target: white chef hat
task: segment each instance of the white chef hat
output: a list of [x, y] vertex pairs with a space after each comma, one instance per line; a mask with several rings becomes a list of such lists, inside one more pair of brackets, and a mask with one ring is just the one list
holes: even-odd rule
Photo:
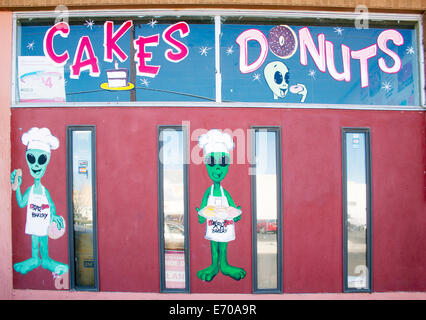
[[198, 145], [202, 148], [205, 156], [213, 152], [222, 152], [227, 153], [234, 148], [234, 143], [230, 135], [226, 133], [224, 133], [217, 129], [210, 129], [207, 133], [200, 136], [198, 141]]
[[23, 144], [27, 146], [27, 150], [32, 149], [37, 149], [45, 151], [49, 153], [53, 150], [57, 149], [59, 146], [59, 140], [54, 136], [53, 136], [48, 128], [40, 128], [34, 127], [22, 135], [21, 140]]

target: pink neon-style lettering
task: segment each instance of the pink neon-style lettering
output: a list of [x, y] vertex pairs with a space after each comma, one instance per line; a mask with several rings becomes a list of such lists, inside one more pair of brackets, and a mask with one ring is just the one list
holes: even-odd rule
[[189, 52], [188, 48], [186, 45], [172, 37], [172, 34], [179, 30], [180, 37], [183, 38], [189, 35], [190, 31], [189, 25], [185, 22], [179, 22], [170, 26], [163, 32], [162, 37], [164, 41], [175, 49], [175, 51], [172, 49], [167, 49], [165, 52], [165, 58], [169, 61], [176, 63], [180, 62], [186, 58]]
[[[248, 29], [240, 34], [236, 39], [236, 41], [240, 48], [239, 63], [240, 72], [244, 74], [253, 72], [259, 68], [264, 62], [268, 54], [269, 49], [268, 45], [268, 41], [265, 35], [260, 31], [256, 29]], [[257, 41], [260, 46], [260, 52], [258, 58], [254, 62], [249, 65], [248, 62], [248, 41]]]
[[334, 55], [334, 47], [332, 42], [326, 40], [326, 56], [327, 68], [329, 73], [335, 80], [339, 81], [343, 81], [350, 82], [351, 78], [351, 69], [350, 67], [351, 51], [349, 47], [342, 44], [341, 47], [343, 67], [343, 72], [341, 73], [337, 72], [335, 64]]
[[68, 23], [64, 22], [59, 22], [47, 30], [43, 42], [43, 47], [44, 55], [49, 58], [55, 63], [59, 65], [65, 65], [69, 57], [68, 51], [63, 52], [61, 55], [56, 54], [53, 47], [53, 38], [59, 33], [62, 37], [67, 38], [69, 34], [70, 30]]
[[134, 45], [136, 52], [135, 57], [136, 67], [136, 71], [137, 75], [142, 76], [147, 76], [153, 78], [159, 73], [160, 66], [147, 65], [146, 63], [152, 60], [152, 52], [146, 52], [145, 49], [146, 46], [158, 46], [159, 42], [159, 34], [158, 34], [146, 37], [140, 36], [139, 35], [138, 39], [134, 40]]
[[368, 60], [369, 59], [377, 55], [377, 45], [375, 44], [357, 51], [352, 51], [350, 56], [354, 59], [356, 59], [360, 60], [361, 85], [361, 89], [369, 86]]
[[326, 66], [325, 43], [325, 34], [319, 34], [317, 38], [318, 38], [318, 50], [316, 47], [310, 32], [308, 28], [305, 27], [299, 30], [300, 54], [300, 63], [306, 66], [308, 63], [307, 52], [308, 50], [310, 54], [318, 69], [322, 72], [326, 72]]
[[104, 61], [109, 62], [113, 62], [113, 54], [123, 63], [128, 57], [118, 45], [117, 42], [133, 25], [132, 20], [128, 20], [121, 25], [115, 32], [113, 32], [114, 26], [114, 22], [110, 21], [106, 21], [104, 24]]
[[[74, 57], [73, 63], [70, 67], [70, 78], [74, 79], [78, 79], [80, 77], [81, 71], [85, 70], [89, 70], [90, 76], [94, 77], [98, 77], [100, 74], [98, 63], [98, 59], [94, 53], [92, 45], [89, 36], [82, 36], [79, 41], [76, 49], [76, 53]], [[83, 53], [87, 58], [83, 61]]]
[[402, 65], [400, 57], [393, 51], [388, 48], [387, 45], [388, 40], [392, 40], [395, 45], [400, 46], [404, 44], [404, 38], [399, 32], [395, 30], [389, 29], [381, 32], [377, 39], [377, 44], [379, 48], [386, 54], [390, 56], [394, 61], [392, 68], [387, 66], [384, 58], [378, 58], [378, 64], [381, 70], [386, 73], [396, 73], [400, 71]]

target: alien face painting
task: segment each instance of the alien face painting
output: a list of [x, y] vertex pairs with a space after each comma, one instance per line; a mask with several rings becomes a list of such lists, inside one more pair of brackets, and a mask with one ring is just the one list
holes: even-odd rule
[[268, 85], [274, 95], [274, 99], [283, 98], [287, 95], [289, 84], [288, 86], [289, 80], [289, 71], [286, 65], [279, 61], [269, 63], [265, 68], [264, 71], [265, 78]]
[[29, 168], [30, 174], [36, 179], [41, 179], [43, 176], [46, 170], [48, 164], [50, 160], [50, 153], [45, 152], [45, 151], [34, 149], [29, 149], [31, 150], [27, 150], [26, 155], [27, 164]]
[[225, 153], [210, 153], [205, 159], [206, 166], [208, 174], [211, 180], [214, 182], [220, 183], [224, 178], [227, 174], [229, 168], [230, 160], [229, 154]]
[[278, 61], [274, 61], [266, 65], [264, 72], [265, 79], [274, 96], [274, 99], [285, 98], [290, 88], [290, 92], [301, 96], [301, 102], [305, 101], [307, 94], [307, 90], [305, 85], [298, 83], [297, 85], [289, 86], [290, 75], [289, 70], [286, 65], [282, 62]]

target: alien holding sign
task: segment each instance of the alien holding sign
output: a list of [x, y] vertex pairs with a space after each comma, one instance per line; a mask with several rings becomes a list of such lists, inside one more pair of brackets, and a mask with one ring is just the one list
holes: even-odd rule
[[51, 229], [60, 230], [62, 234], [65, 230], [65, 223], [64, 219], [56, 214], [55, 206], [48, 191], [41, 183], [41, 179], [44, 175], [51, 156], [51, 150], [56, 150], [59, 146], [59, 140], [51, 134], [50, 130], [46, 128], [38, 128], [34, 127], [22, 135], [21, 140], [23, 144], [27, 146], [26, 157], [27, 163], [31, 175], [34, 179], [34, 184], [27, 189], [22, 196], [20, 188], [22, 182], [21, 169], [14, 170], [11, 174], [12, 189], [16, 190], [16, 197], [18, 205], [22, 208], [27, 207], [27, 211], [25, 233], [31, 235], [32, 247], [32, 257], [26, 260], [13, 265], [14, 269], [21, 274], [25, 274], [41, 266], [55, 274], [60, 275], [68, 272], [68, 265], [55, 261], [49, 257], [48, 248], [48, 237], [51, 233]]
[[211, 281], [219, 272], [236, 280], [240, 280], [244, 278], [246, 274], [244, 269], [230, 265], [227, 260], [227, 250], [228, 242], [235, 239], [235, 223], [241, 219], [241, 208], [236, 206], [228, 191], [221, 186], [221, 182], [227, 174], [230, 162], [230, 156], [229, 151], [233, 149], [234, 145], [231, 136], [216, 129], [213, 129], [199, 137], [199, 146], [203, 149], [204, 157], [208, 174], [213, 183], [213, 185], [207, 189], [203, 197], [200, 208], [196, 208], [200, 224], [206, 223], [205, 239], [210, 240], [211, 250], [212, 264], [208, 267], [197, 272], [197, 277], [205, 281]]

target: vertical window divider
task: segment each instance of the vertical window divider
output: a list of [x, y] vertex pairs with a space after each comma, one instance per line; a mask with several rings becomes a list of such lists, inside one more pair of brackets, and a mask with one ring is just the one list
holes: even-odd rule
[[[373, 258], [372, 247], [372, 188], [371, 159], [371, 141], [370, 128], [342, 127], [342, 188], [343, 198], [342, 196], [343, 216], [342, 230], [343, 238], [343, 292], [372, 292], [373, 288], [372, 263]], [[366, 278], [368, 282], [368, 288], [350, 288], [348, 284], [348, 255], [348, 204], [348, 190], [347, 185], [348, 177], [347, 173], [348, 163], [348, 158], [346, 153], [348, 142], [346, 136], [349, 133], [357, 133], [365, 135], [365, 170], [366, 192], [366, 245], [366, 269], [368, 273]]]
[[[67, 202], [68, 230], [70, 279], [70, 290], [87, 291], [99, 291], [99, 274], [98, 251], [97, 215], [97, 178], [96, 170], [97, 166], [96, 159], [96, 126], [92, 125], [72, 125], [67, 127]], [[72, 133], [75, 131], [91, 131], [91, 149], [92, 177], [91, 181], [92, 189], [92, 209], [93, 233], [94, 283], [94, 287], [89, 287], [79, 286], [76, 282], [75, 252], [74, 221], [73, 188], [73, 142]]]
[[[252, 209], [252, 255], [253, 253], [252, 266], [253, 274], [252, 283], [253, 293], [283, 293], [283, 265], [282, 261], [283, 257], [283, 224], [282, 183], [282, 161], [281, 138], [281, 130], [280, 126], [251, 126], [251, 139], [250, 143], [251, 149], [251, 164], [250, 168], [251, 180], [251, 197], [252, 201], [251, 205]], [[257, 191], [256, 178], [257, 171], [256, 164], [256, 144], [255, 133], [260, 130], [264, 130], [270, 132], [275, 132], [276, 136], [275, 156], [277, 181], [277, 234], [277, 284], [276, 288], [266, 289], [259, 288], [258, 284], [257, 245], [257, 202], [256, 195]]]
[[221, 104], [222, 100], [222, 77], [221, 72], [220, 57], [221, 49], [220, 45], [221, 25], [221, 16], [217, 15], [214, 17], [215, 25], [215, 75], [216, 97], [216, 102]]
[[[158, 197], [159, 247], [160, 286], [160, 292], [173, 293], [190, 293], [190, 267], [189, 232], [189, 210], [188, 173], [188, 158], [189, 154], [188, 131], [186, 126], [178, 125], [160, 125], [157, 127], [158, 159], [157, 171], [158, 183]], [[183, 131], [182, 132], [183, 164], [183, 181], [184, 186], [183, 191], [184, 213], [183, 217], [184, 229], [184, 250], [185, 272], [185, 288], [166, 288], [166, 270], [165, 251], [166, 251], [164, 235], [164, 225], [165, 221], [164, 212], [164, 185], [163, 181], [164, 177], [163, 172], [163, 164], [161, 160], [161, 153], [163, 146], [163, 142], [161, 138], [162, 132], [166, 129]]]

